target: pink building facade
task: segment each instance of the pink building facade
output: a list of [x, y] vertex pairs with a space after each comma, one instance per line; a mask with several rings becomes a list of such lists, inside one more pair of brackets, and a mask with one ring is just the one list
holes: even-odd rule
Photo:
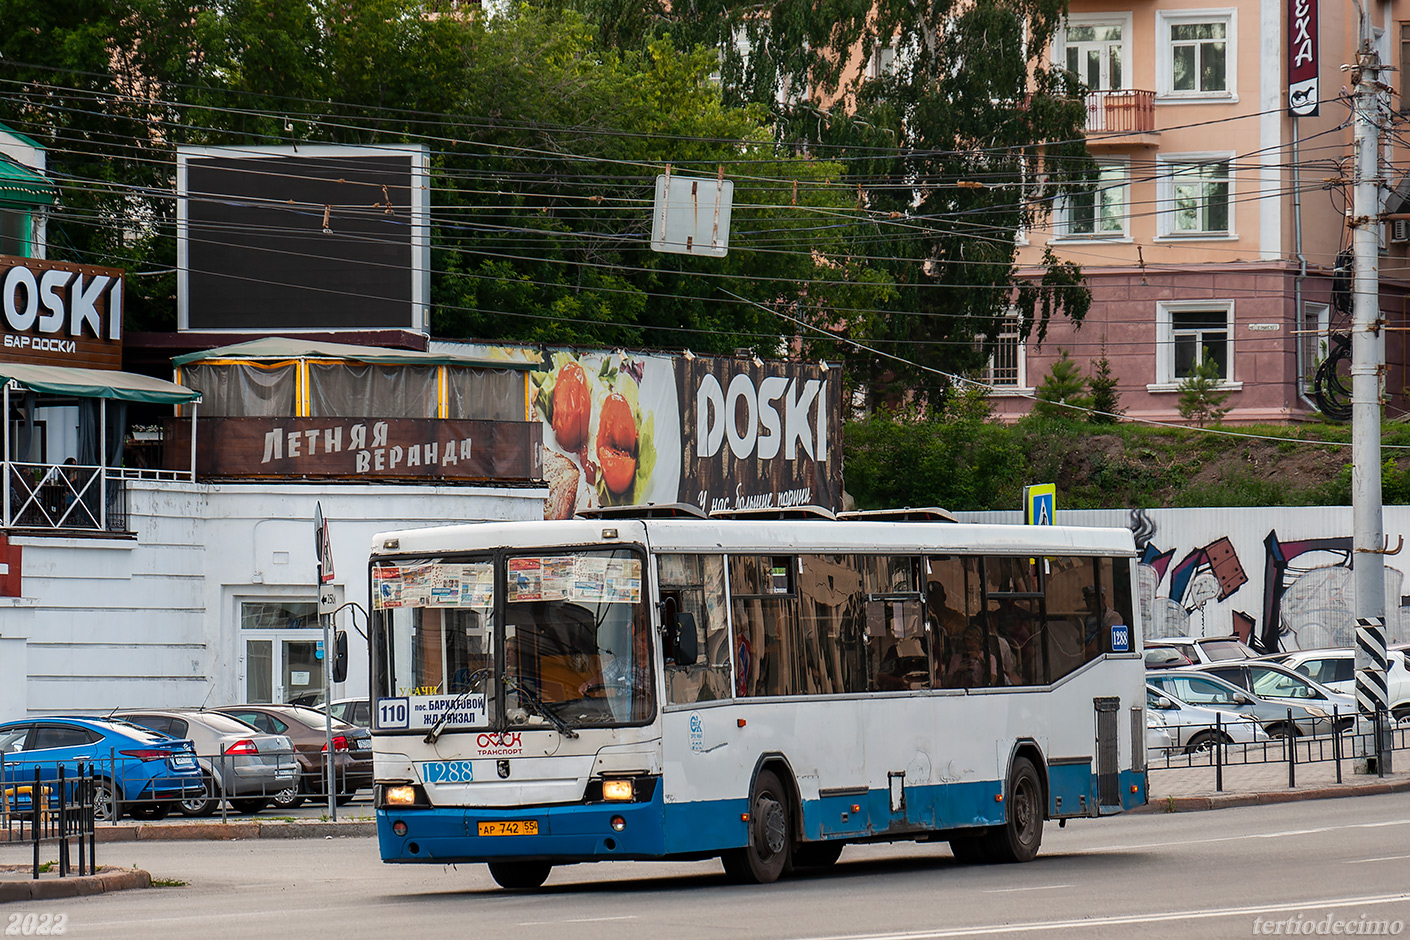
[[[1071, 14], [1050, 55], [1079, 74], [1088, 88], [1088, 147], [1103, 168], [1091, 191], [1054, 201], [1052, 217], [1020, 247], [1020, 263], [1036, 264], [1045, 246], [1084, 267], [1093, 305], [1082, 327], [1054, 322], [1041, 348], [1011, 339], [991, 368], [996, 414], [1015, 418], [1031, 409], [1030, 395], [1064, 349], [1090, 374], [1104, 347], [1119, 385], [1120, 405], [1129, 416], [1178, 421], [1179, 382], [1205, 357], [1218, 363], [1230, 424], [1294, 420], [1316, 415], [1315, 373], [1351, 320], [1332, 295], [1339, 253], [1350, 246], [1350, 101], [1343, 92], [1357, 37], [1355, 6], [1324, 4], [1318, 17], [1314, 0], [1237, 0], [1220, 6], [1198, 0], [1073, 0]], [[1404, 341], [1410, 280], [1405, 241], [1410, 225], [1384, 223], [1380, 269], [1388, 415], [1409, 409]], [[1401, 67], [1402, 45], [1410, 45], [1409, 6], [1370, 1], [1382, 64]], [[1309, 48], [1315, 55], [1318, 90], [1293, 86], [1299, 105], [1319, 101], [1317, 116], [1289, 114], [1289, 59], [1305, 67]], [[1396, 141], [1384, 150], [1386, 165], [1405, 152]], [[1388, 197], [1400, 181], [1388, 166], [1384, 174]], [[1396, 85], [1405, 72], [1386, 72], [1386, 79]]]

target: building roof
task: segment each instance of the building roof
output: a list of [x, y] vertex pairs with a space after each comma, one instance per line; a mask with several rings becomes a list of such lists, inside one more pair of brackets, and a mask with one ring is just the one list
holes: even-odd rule
[[32, 138], [16, 130], [12, 127], [4, 122], [0, 122], [0, 132], [10, 136], [29, 146], [39, 150], [43, 150], [47, 149], [45, 146]]
[[157, 378], [119, 371], [0, 362], [0, 380], [12, 381], [32, 391], [88, 398], [104, 398], [135, 402], [170, 404], [186, 403], [201, 399], [199, 391]]
[[0, 154], [0, 201], [23, 202], [38, 204], [53, 204], [55, 197], [55, 188], [51, 181], [41, 174], [20, 164], [7, 156]]
[[210, 360], [243, 360], [331, 359], [383, 364], [418, 365], [455, 365], [488, 367], [498, 369], [531, 369], [532, 364], [496, 360], [437, 352], [429, 352], [309, 340], [290, 337], [268, 337], [176, 357], [171, 361], [178, 366]]

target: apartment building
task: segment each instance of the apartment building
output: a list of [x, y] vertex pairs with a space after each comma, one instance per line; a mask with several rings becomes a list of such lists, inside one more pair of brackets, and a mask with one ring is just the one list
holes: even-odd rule
[[[1093, 305], [1081, 328], [1055, 321], [1041, 348], [1009, 333], [990, 367], [997, 414], [1015, 417], [1029, 410], [1033, 391], [1064, 348], [1090, 374], [1103, 349], [1119, 382], [1120, 401], [1128, 416], [1178, 421], [1179, 384], [1203, 358], [1217, 362], [1230, 423], [1297, 420], [1318, 411], [1312, 380], [1351, 318], [1333, 296], [1338, 254], [1350, 246], [1351, 154], [1349, 79], [1339, 66], [1352, 61], [1358, 33], [1355, 5], [1323, 4], [1319, 17], [1316, 0], [1076, 0], [1050, 54], [1088, 85], [1086, 137], [1102, 173], [1090, 191], [1054, 200], [1052, 217], [1043, 229], [1026, 233], [1019, 262], [1035, 265], [1045, 246], [1083, 267], [1092, 293]], [[1381, 299], [1390, 414], [1407, 410], [1404, 332], [1410, 288], [1402, 226], [1385, 227], [1381, 267]], [[1369, 0], [1382, 63], [1399, 65], [1401, 27], [1392, 4]], [[1387, 196], [1399, 180], [1387, 169]], [[1290, 88], [1300, 115], [1289, 113]], [[1289, 60], [1299, 66], [1290, 87]]]

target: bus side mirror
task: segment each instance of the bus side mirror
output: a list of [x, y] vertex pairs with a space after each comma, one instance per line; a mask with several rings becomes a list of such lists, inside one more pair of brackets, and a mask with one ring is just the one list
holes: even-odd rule
[[346, 681], [348, 668], [348, 643], [346, 631], [339, 630], [335, 632], [334, 645], [335, 650], [332, 667], [333, 681], [340, 683]]
[[682, 611], [675, 613], [669, 626], [668, 645], [667, 651], [678, 666], [687, 666], [694, 665], [698, 658], [698, 640], [695, 619], [692, 613]]

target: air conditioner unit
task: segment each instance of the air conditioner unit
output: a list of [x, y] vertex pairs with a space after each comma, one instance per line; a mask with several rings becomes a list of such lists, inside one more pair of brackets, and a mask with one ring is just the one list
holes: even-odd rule
[[1392, 220], [1391, 233], [1391, 241], [1394, 243], [1401, 243], [1410, 242], [1410, 219], [1396, 219]]

